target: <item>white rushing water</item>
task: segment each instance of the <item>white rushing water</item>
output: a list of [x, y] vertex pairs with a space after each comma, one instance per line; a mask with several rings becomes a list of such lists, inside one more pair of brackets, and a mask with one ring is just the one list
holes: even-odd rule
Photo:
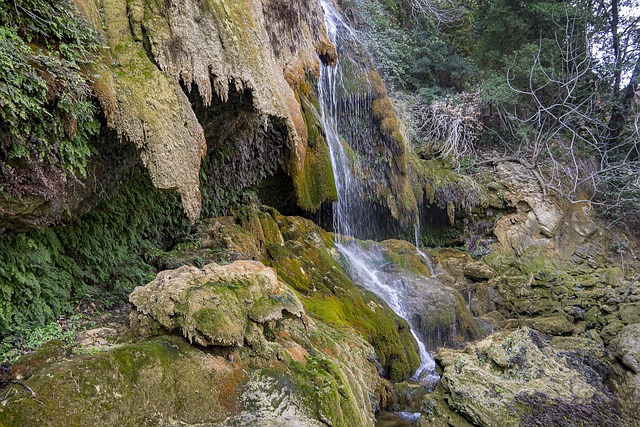
[[[329, 148], [333, 172], [338, 196], [338, 201], [333, 206], [333, 227], [337, 234], [345, 236], [353, 236], [353, 219], [350, 213], [350, 201], [358, 199], [357, 195], [360, 185], [353, 172], [354, 167], [353, 157], [348, 155], [347, 149], [342, 142], [338, 130], [338, 88], [344, 88], [342, 68], [338, 59], [336, 66], [322, 65], [318, 87], [321, 109], [321, 118]], [[325, 21], [330, 38], [336, 46], [347, 43], [352, 44], [357, 43], [357, 36], [328, 1], [323, 0], [322, 5], [325, 16]]]
[[421, 363], [413, 378], [413, 379], [431, 381], [438, 378], [435, 372], [435, 362], [428, 352], [422, 339], [417, 335], [409, 313], [404, 303], [402, 292], [402, 277], [396, 272], [387, 272], [382, 268], [389, 263], [378, 249], [374, 247], [370, 250], [364, 250], [356, 243], [352, 241], [347, 243], [340, 243], [336, 245], [340, 253], [344, 255], [348, 263], [355, 281], [381, 297], [393, 311], [408, 322], [413, 336], [418, 345]]
[[420, 224], [418, 220], [415, 226], [414, 231], [415, 246], [418, 253], [425, 261], [428, 268], [431, 276], [435, 276], [436, 272], [431, 261], [429, 257], [425, 252], [420, 249], [419, 237], [420, 229]]
[[[354, 280], [361, 286], [380, 296], [397, 314], [408, 322], [419, 348], [421, 363], [413, 379], [432, 382], [439, 377], [435, 373], [435, 362], [427, 351], [423, 340], [415, 333], [415, 329], [411, 323], [411, 317], [403, 301], [401, 279], [383, 271], [383, 266], [388, 263], [379, 251], [364, 251], [351, 237], [356, 235], [355, 231], [372, 226], [372, 220], [362, 208], [362, 193], [364, 177], [359, 176], [354, 156], [344, 144], [339, 131], [339, 121], [350, 122], [341, 115], [360, 114], [356, 109], [367, 107], [361, 102], [346, 103], [347, 108], [340, 104], [338, 97], [348, 98], [351, 94], [344, 83], [343, 71], [339, 58], [336, 66], [322, 65], [318, 88], [321, 108], [322, 122], [328, 143], [338, 196], [338, 200], [333, 204], [333, 225], [338, 241], [337, 247], [348, 263]], [[331, 40], [336, 46], [339, 53], [350, 46], [361, 45], [357, 34], [340, 15], [330, 0], [322, 0], [326, 24]], [[367, 70], [363, 66], [361, 81], [368, 81]], [[423, 256], [432, 271], [431, 262], [426, 255], [418, 249], [419, 253]], [[371, 140], [371, 149], [375, 149], [375, 142]], [[353, 94], [353, 99], [358, 99], [357, 94]]]

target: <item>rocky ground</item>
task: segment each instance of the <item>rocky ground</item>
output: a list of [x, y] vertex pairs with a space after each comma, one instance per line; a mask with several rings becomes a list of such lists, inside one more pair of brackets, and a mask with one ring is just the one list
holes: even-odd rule
[[552, 203], [515, 186], [501, 197], [515, 207], [497, 218], [495, 251], [478, 261], [458, 249], [428, 249], [431, 265], [411, 244], [398, 240], [358, 243], [363, 250], [373, 251], [385, 260], [382, 277], [402, 277], [395, 285], [401, 287], [418, 333], [435, 354], [441, 380], [433, 391], [405, 381], [420, 363], [407, 323], [391, 312], [380, 298], [354, 285], [331, 235], [304, 218], [282, 216], [271, 208], [249, 208], [233, 217], [222, 217], [201, 221], [193, 241], [156, 256], [155, 262], [163, 270], [155, 280], [131, 293], [129, 315], [116, 316], [80, 334], [75, 343], [51, 342], [15, 363], [9, 372], [0, 407], [0, 426], [55, 426], [87, 425], [238, 426], [254, 425], [313, 426], [373, 426], [377, 410], [404, 410], [421, 413], [419, 426], [640, 426], [637, 409], [640, 399], [640, 285], [631, 263], [618, 265], [610, 249], [611, 239], [584, 210]]

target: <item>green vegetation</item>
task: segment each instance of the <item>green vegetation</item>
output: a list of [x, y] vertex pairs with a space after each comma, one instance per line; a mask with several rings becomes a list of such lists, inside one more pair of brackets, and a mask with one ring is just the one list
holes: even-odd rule
[[[306, 124], [308, 141], [304, 161], [294, 179], [299, 206], [307, 212], [316, 212], [323, 202], [337, 200], [337, 195], [328, 145], [322, 133], [322, 126], [319, 113], [320, 108], [317, 102], [312, 102], [309, 95], [302, 90], [297, 94], [302, 106], [303, 118]], [[305, 83], [304, 87], [309, 86]]]
[[388, 83], [396, 89], [418, 92], [430, 99], [454, 91], [463, 90], [474, 71], [471, 63], [456, 52], [456, 47], [439, 28], [431, 16], [413, 12], [412, 0], [341, 0], [340, 3], [348, 16], [352, 16], [355, 24], [365, 29], [366, 42], [379, 70]]
[[131, 290], [153, 278], [155, 270], [150, 264], [155, 253], [181, 237], [188, 227], [178, 195], [160, 192], [153, 187], [146, 173], [136, 169], [127, 176], [126, 184], [103, 200], [97, 208], [70, 224], [26, 233], [7, 233], [3, 235], [3, 244], [0, 248], [0, 327], [1, 335], [15, 334], [30, 326], [44, 325], [71, 311], [79, 303], [85, 299], [107, 307], [125, 300]]
[[0, 160], [3, 164], [2, 176], [6, 173], [5, 168], [20, 167], [31, 162], [45, 162], [52, 167], [59, 168], [84, 177], [87, 160], [91, 153], [92, 138], [99, 131], [98, 110], [92, 99], [91, 83], [88, 68], [92, 63], [101, 44], [93, 27], [85, 20], [68, 0], [52, 2], [40, 0], [25, 0], [18, 3], [2, 0], [0, 4]]
[[575, 201], [591, 200], [611, 222], [623, 223], [631, 230], [637, 229], [636, 211], [640, 205], [640, 186], [635, 178], [640, 172], [640, 142], [638, 109], [634, 107], [640, 75], [638, 0], [611, 0], [595, 5], [586, 1], [537, 0], [524, 2], [493, 0], [480, 2], [413, 0], [340, 0], [345, 13], [364, 35], [382, 76], [393, 89], [392, 96], [409, 112], [408, 135], [423, 158], [439, 156], [450, 159], [454, 167], [472, 166], [488, 159], [514, 158], [540, 176], [544, 189]]
[[[154, 423], [172, 415], [191, 424], [203, 421], [214, 423], [222, 422], [232, 412], [237, 395], [244, 381], [244, 373], [239, 369], [229, 369], [230, 365], [205, 364], [205, 353], [180, 338], [165, 336], [149, 341], [122, 345], [107, 351], [76, 356], [65, 363], [49, 364], [36, 371], [25, 381], [37, 395], [38, 399], [24, 399], [17, 393], [11, 393], [12, 402], [0, 412], [0, 423], [6, 426], [49, 425], [61, 426], [102, 425], [136, 426]], [[150, 395], [143, 406], [139, 405], [140, 396], [146, 393]]]
[[14, 363], [21, 356], [23, 352], [28, 352], [39, 348], [44, 344], [53, 340], [61, 341], [65, 345], [70, 345], [73, 341], [75, 337], [74, 331], [70, 329], [63, 329], [57, 322], [52, 322], [46, 325], [25, 330], [20, 336], [12, 336], [0, 342], [0, 363]]

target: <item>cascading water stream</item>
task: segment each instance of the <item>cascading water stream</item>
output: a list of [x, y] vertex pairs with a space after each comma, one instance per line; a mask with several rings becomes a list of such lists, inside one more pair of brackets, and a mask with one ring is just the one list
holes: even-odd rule
[[365, 251], [356, 243], [351, 242], [349, 243], [340, 243], [336, 245], [338, 249], [348, 261], [352, 274], [357, 282], [363, 284], [369, 290], [381, 297], [393, 311], [408, 322], [411, 328], [411, 332], [418, 345], [421, 360], [421, 364], [414, 375], [413, 379], [432, 383], [439, 378], [435, 372], [435, 362], [426, 349], [425, 345], [416, 333], [411, 321], [410, 314], [404, 305], [400, 290], [402, 289], [400, 277], [394, 277], [394, 273], [385, 272], [382, 267], [388, 263], [380, 252], [375, 250]]
[[[346, 121], [342, 114], [352, 114], [358, 117], [361, 108], [372, 108], [357, 99], [367, 100], [367, 96], [350, 93], [344, 82], [344, 71], [339, 60], [335, 66], [322, 64], [318, 88], [321, 108], [321, 117], [330, 153], [338, 197], [333, 206], [333, 225], [338, 241], [337, 247], [348, 263], [354, 280], [364, 287], [380, 296], [397, 314], [408, 322], [419, 347], [421, 363], [413, 378], [431, 383], [439, 377], [435, 373], [435, 362], [427, 351], [423, 341], [415, 332], [415, 328], [412, 324], [410, 314], [404, 305], [398, 280], [381, 269], [388, 262], [378, 253], [364, 251], [353, 239], [359, 231], [373, 226], [374, 218], [362, 207], [363, 193], [367, 190], [362, 177], [358, 176], [355, 156], [344, 143], [339, 132], [340, 120]], [[362, 44], [358, 39], [357, 33], [347, 24], [328, 0], [322, 0], [326, 26], [332, 41], [340, 53], [347, 49], [356, 46], [360, 49]], [[367, 69], [362, 67], [359, 78], [360, 82], [368, 82]], [[345, 99], [357, 100], [344, 106], [341, 102]], [[428, 263], [430, 270], [432, 268], [426, 254], [422, 253]]]

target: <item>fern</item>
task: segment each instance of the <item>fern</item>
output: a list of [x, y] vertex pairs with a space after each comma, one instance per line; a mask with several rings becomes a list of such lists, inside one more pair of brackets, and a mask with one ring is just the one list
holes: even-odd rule
[[0, 247], [0, 338], [37, 325], [42, 326], [57, 319], [61, 314], [70, 312], [82, 300], [89, 300], [106, 307], [125, 301], [132, 288], [150, 281], [156, 272], [145, 257], [147, 253], [165, 249], [188, 230], [189, 223], [183, 213], [178, 195], [160, 192], [153, 187], [146, 172], [136, 168], [124, 181], [127, 185], [114, 192], [93, 211], [68, 225], [24, 233], [2, 234], [3, 243]]
[[85, 176], [87, 160], [91, 153], [91, 137], [97, 134], [99, 126], [96, 116], [99, 108], [93, 103], [87, 68], [91, 63], [100, 44], [96, 33], [68, 1], [25, 0], [18, 2], [0, 0], [0, 161], [21, 165], [26, 161], [48, 162], [53, 166], [62, 168], [75, 175]]

